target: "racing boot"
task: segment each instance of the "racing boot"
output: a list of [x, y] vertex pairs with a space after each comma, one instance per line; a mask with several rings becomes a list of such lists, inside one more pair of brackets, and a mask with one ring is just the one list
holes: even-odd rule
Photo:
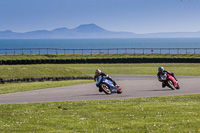
[[102, 92], [103, 91], [100, 87], [99, 90], [99, 92]]
[[166, 86], [163, 82], [162, 84], [162, 88], [165, 88]]

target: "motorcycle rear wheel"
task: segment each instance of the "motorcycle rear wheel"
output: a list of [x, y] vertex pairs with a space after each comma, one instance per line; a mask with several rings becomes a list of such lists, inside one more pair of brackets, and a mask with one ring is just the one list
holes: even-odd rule
[[110, 90], [109, 86], [105, 85], [107, 84], [102, 84], [100, 85], [101, 89], [105, 92], [103, 93], [110, 94], [111, 94], [111, 90]]

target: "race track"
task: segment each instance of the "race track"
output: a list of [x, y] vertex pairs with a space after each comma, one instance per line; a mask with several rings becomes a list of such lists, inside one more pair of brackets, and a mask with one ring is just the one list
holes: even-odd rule
[[114, 99], [129, 98], [142, 97], [165, 96], [179, 95], [192, 94], [200, 94], [200, 77], [198, 76], [176, 76], [179, 81], [179, 82], [181, 89], [179, 90], [172, 90], [167, 87], [166, 88], [162, 88], [161, 86], [161, 82], [158, 82], [157, 78], [154, 74], [154, 76], [150, 75], [111, 75], [113, 79], [121, 79], [116, 82], [121, 86], [123, 90], [122, 94], [117, 94], [107, 95], [104, 93], [99, 93], [98, 89], [94, 83], [70, 86], [62, 87], [51, 88], [38, 90], [22, 92], [5, 94], [1, 94], [0, 97], [0, 104], [19, 103], [28, 103], [47, 102], [68, 101], [91, 100]]

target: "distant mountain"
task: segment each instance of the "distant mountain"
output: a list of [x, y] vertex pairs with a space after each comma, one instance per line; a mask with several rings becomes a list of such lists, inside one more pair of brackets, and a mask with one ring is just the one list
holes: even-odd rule
[[108, 32], [108, 31], [94, 24], [85, 24], [81, 25], [76, 28], [72, 29], [73, 31], [83, 33], [95, 33]]
[[169, 32], [157, 33], [141, 34], [137, 34], [130, 32], [119, 32], [109, 31], [100, 27], [95, 24], [91, 23], [93, 24], [84, 24], [72, 29], [69, 29], [65, 27], [55, 29], [50, 31], [46, 30], [37, 30], [23, 33], [19, 33], [8, 30], [4, 31], [0, 31], [0, 39], [56, 39], [75, 38], [180, 38], [191, 37], [195, 37], [199, 38], [200, 36], [200, 31], [198, 32]]
[[83, 24], [73, 29], [69, 29], [65, 27], [61, 28], [58, 28], [50, 31], [44, 30], [39, 30], [22, 33], [20, 33], [9, 31], [0, 31], [0, 39], [38, 39], [63, 38], [127, 38], [134, 37], [135, 34], [130, 32], [115, 32], [106, 30], [94, 24]]

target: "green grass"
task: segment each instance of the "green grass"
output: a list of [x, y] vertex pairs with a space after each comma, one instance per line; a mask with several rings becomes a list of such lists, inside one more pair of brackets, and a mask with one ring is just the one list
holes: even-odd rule
[[175, 73], [175, 75], [195, 76], [200, 76], [200, 64], [198, 63], [140, 63], [136, 64], [132, 63], [128, 64], [128, 63], [126, 64], [68, 64], [67, 67], [72, 68], [76, 70], [78, 70], [86, 74], [94, 74], [94, 72], [96, 69], [100, 69], [104, 72], [108, 74], [118, 74], [137, 75], [156, 75], [158, 71], [158, 67], [161, 66], [162, 66], [167, 70]]
[[187, 95], [183, 96], [157, 97], [113, 100], [89, 101], [77, 101], [42, 103], [16, 104], [4, 104], [0, 105], [0, 133], [14, 132], [18, 133], [37, 132], [54, 132], [73, 133], [77, 132], [90, 133], [103, 133], [107, 132], [112, 133], [117, 133], [122, 132], [127, 133], [138, 132], [136, 133], [155, 132], [165, 133], [172, 132], [191, 133], [200, 131], [200, 108], [200, 95]]
[[78, 84], [82, 84], [94, 82], [93, 80], [69, 80], [65, 81], [53, 81], [37, 82], [20, 83], [4, 84], [0, 84], [0, 94], [12, 93], [17, 92], [27, 91], [40, 89], [49, 88], [65, 86], [75, 85]]
[[44, 64], [46, 65], [1, 65], [0, 68], [0, 78], [6, 79], [7, 78], [17, 78], [34, 77], [54, 77], [71, 76], [79, 76], [86, 77], [87, 75], [77, 70], [72, 69], [74, 68], [69, 68], [68, 65], [59, 65], [53, 64], [55, 65], [48, 64]]
[[96, 58], [200, 58], [200, 54], [199, 53], [195, 54], [190, 53], [186, 54], [185, 53], [181, 54], [145, 54], [139, 53], [133, 54], [135, 53], [123, 54], [116, 54], [98, 53], [94, 53], [92, 54], [74, 54], [76, 55], [70, 54], [62, 54], [54, 55], [56, 54], [44, 55], [0, 55], [0, 60], [14, 60], [37, 59], [84, 59], [89, 58], [87, 59]]
[[34, 77], [49, 77], [76, 76], [86, 76], [86, 74], [94, 74], [94, 71], [98, 68], [102, 70], [104, 72], [108, 74], [119, 74], [140, 75], [156, 75], [157, 73], [157, 68], [162, 65], [165, 69], [175, 73], [175, 75], [199, 76], [200, 76], [200, 64], [198, 63], [145, 63], [141, 64], [137, 63], [139, 64], [56, 64], [24, 65], [1, 65], [0, 68], [0, 78], [13, 78]]
[[[35, 77], [46, 77], [51, 76], [49, 77], [71, 76], [86, 76], [86, 74], [94, 74], [94, 71], [98, 68], [99, 68], [104, 72], [108, 74], [117, 74], [140, 75], [156, 75], [157, 73], [157, 68], [160, 66], [164, 66], [166, 70], [168, 70], [175, 73], [175, 75], [199, 76], [200, 76], [200, 64], [198, 63], [180, 63], [176, 64], [170, 63], [162, 64], [150, 63], [148, 64], [54, 64], [32, 65], [4, 65], [0, 66], [0, 78], [12, 78]], [[84, 80], [85, 81], [76, 80], [74, 81], [66, 81], [54, 82], [56, 81], [48, 82], [43, 82], [23, 83], [1, 84], [0, 85], [0, 94], [10, 93], [13, 92], [17, 92], [47, 88], [62, 86], [67, 86], [66, 82], [67, 83], [71, 83], [73, 84], [93, 82], [93, 80], [88, 81]]]
[[[111, 100], [91, 101], [81, 101], [38, 103], [16, 104], [0, 104], [0, 133], [14, 132], [18, 133], [37, 132], [65, 132], [69, 133], [82, 132], [88, 133], [89, 132], [101, 133], [108, 132], [114, 133], [119, 132], [129, 133], [130, 132], [194, 132], [200, 132], [200, 94], [196, 95], [175, 96], [165, 97], [140, 98], [128, 99]], [[4, 65], [0, 66], [0, 78], [11, 78], [34, 77], [57, 76], [85, 76], [85, 74], [94, 74], [95, 69], [99, 68], [108, 74], [125, 74], [148, 75], [156, 75], [158, 66], [163, 66], [168, 70], [173, 72], [177, 75], [200, 76], [200, 63], [174, 63], [152, 64], [147, 64], [64, 64], [24, 65]], [[71, 85], [79, 83], [88, 83], [94, 81], [84, 80], [75, 80], [73, 81], [59, 81], [26, 83], [0, 84], [0, 94], [46, 88]]]

